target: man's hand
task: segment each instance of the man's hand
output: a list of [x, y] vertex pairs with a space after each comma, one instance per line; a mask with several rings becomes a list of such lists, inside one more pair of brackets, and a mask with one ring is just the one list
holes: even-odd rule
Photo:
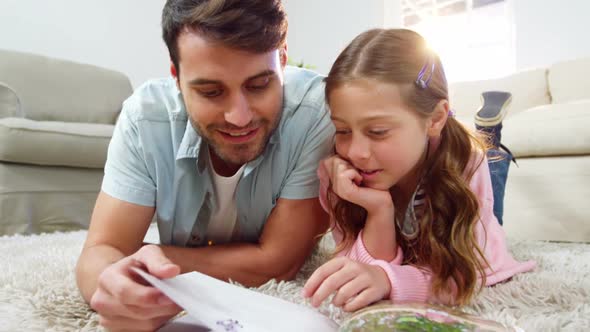
[[303, 291], [303, 296], [307, 298], [311, 297], [311, 304], [317, 307], [328, 297], [335, 292], [332, 302], [335, 305], [341, 307], [346, 311], [354, 311], [362, 308], [374, 302], [384, 299], [390, 294], [391, 288], [390, 282], [385, 272], [381, 267], [360, 263], [345, 257], [338, 257], [329, 261], [316, 270], [305, 284]]
[[152, 275], [161, 279], [174, 277], [180, 273], [180, 268], [169, 260], [158, 246], [146, 245], [132, 255], [124, 258], [106, 268], [99, 276], [97, 288], [90, 301], [90, 306], [100, 315], [100, 324], [111, 331], [154, 331], [182, 310], [159, 290], [146, 284], [141, 277], [131, 271], [131, 267], [138, 267], [146, 270]]

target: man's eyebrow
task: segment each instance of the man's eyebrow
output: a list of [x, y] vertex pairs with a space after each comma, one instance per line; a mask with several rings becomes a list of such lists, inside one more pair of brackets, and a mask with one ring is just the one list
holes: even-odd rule
[[[218, 80], [203, 78], [197, 78], [188, 82], [188, 84], [193, 86], [196, 85], [217, 84], [223, 84], [222, 80]], [[268, 76], [272, 76], [276, 74], [275, 71], [268, 69], [247, 78], [246, 81], [248, 81], [262, 77]]]
[[276, 74], [274, 70], [273, 70], [267, 69], [269, 70], [265, 70], [258, 74], [252, 76], [246, 79], [246, 81], [254, 80], [255, 79], [262, 77], [269, 76], [273, 76]]
[[223, 83], [219, 80], [215, 80], [203, 78], [197, 78], [188, 82], [189, 85], [196, 85], [215, 84], [221, 84]]
[[342, 119], [332, 115], [331, 114], [330, 119], [333, 121], [337, 121], [344, 122], [344, 120], [342, 120]]

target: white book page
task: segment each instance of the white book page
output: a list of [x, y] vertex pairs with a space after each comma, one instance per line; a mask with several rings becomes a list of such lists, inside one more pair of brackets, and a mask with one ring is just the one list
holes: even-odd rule
[[187, 311], [188, 316], [182, 317], [163, 327], [162, 332], [173, 332], [188, 331], [187, 324], [191, 331], [237, 332], [274, 332], [278, 331], [291, 332], [336, 332], [339, 324], [311, 308], [227, 283], [197, 272], [182, 274], [170, 279], [161, 280], [150, 275], [141, 269], [133, 270], [155, 287], [159, 289], [172, 300]]

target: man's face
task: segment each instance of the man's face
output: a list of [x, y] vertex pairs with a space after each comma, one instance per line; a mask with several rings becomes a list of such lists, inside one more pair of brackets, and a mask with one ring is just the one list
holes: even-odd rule
[[206, 39], [196, 32], [185, 31], [178, 37], [179, 64], [177, 82], [181, 91], [192, 126], [208, 144], [212, 152], [214, 164], [217, 158], [224, 162], [226, 167], [235, 167], [257, 158], [263, 151], [269, 139], [279, 122], [282, 108], [283, 94], [283, 70], [286, 59], [285, 50], [274, 50], [270, 52], [257, 54], [230, 48]]

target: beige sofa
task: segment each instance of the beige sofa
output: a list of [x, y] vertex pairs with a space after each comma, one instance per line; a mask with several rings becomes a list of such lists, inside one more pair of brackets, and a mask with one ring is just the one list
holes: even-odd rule
[[519, 72], [504, 78], [482, 81], [454, 83], [450, 87], [450, 101], [460, 120], [472, 128], [473, 116], [481, 104], [480, 93], [487, 90], [502, 90], [511, 92], [513, 97], [507, 118], [504, 120], [503, 141], [513, 152], [517, 158], [519, 167], [511, 166], [506, 189], [504, 227], [509, 236], [519, 238], [564, 241], [590, 241], [590, 155], [590, 58], [557, 63], [547, 67]]
[[86, 228], [101, 183], [108, 144], [123, 101], [133, 92], [128, 78], [121, 73], [97, 67], [30, 54], [4, 50], [0, 50], [0, 234], [33, 233]]

